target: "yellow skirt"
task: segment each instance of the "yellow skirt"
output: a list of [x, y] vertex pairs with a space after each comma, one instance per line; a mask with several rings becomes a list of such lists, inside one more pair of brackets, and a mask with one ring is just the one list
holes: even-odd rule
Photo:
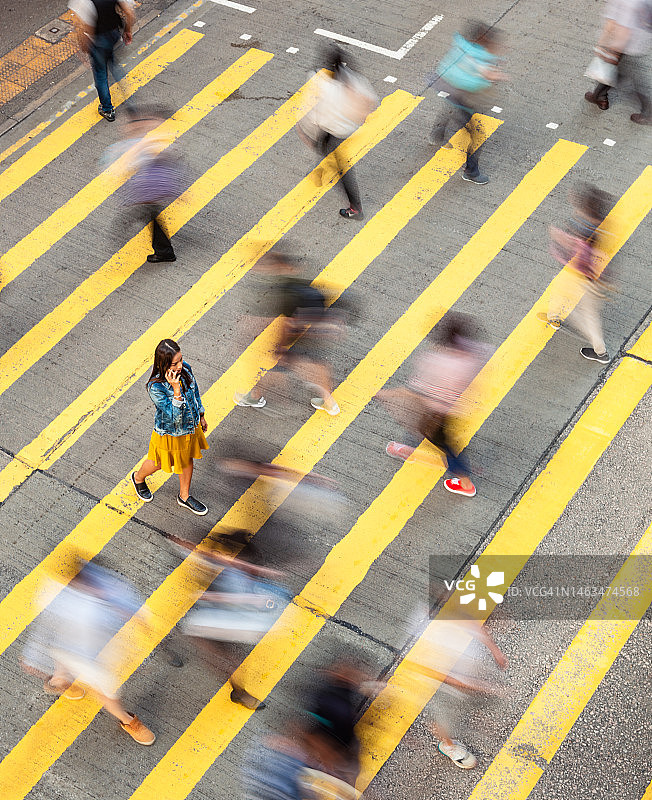
[[154, 431], [152, 433], [147, 458], [153, 461], [165, 472], [180, 474], [190, 464], [193, 459], [202, 459], [201, 451], [209, 449], [202, 427], [198, 425], [193, 433], [181, 436], [161, 435]]

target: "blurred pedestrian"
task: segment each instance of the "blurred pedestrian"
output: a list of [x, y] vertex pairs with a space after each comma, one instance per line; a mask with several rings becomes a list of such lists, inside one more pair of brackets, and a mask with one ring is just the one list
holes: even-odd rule
[[470, 619], [435, 618], [428, 626], [421, 639], [425, 647], [411, 654], [406, 660], [406, 667], [418, 676], [419, 680], [434, 684], [436, 691], [426, 711], [426, 718], [433, 732], [439, 740], [438, 749], [460, 769], [471, 769], [477, 765], [477, 759], [465, 744], [453, 737], [460, 734], [465, 723], [475, 710], [506, 694], [503, 682], [494, 668], [483, 657], [477, 646], [481, 644], [489, 650], [496, 665], [502, 670], [508, 669], [508, 660], [483, 626]]
[[[407, 419], [407, 428], [415, 444], [424, 437], [442, 453], [445, 465], [455, 476], [444, 481], [444, 487], [450, 492], [470, 497], [476, 495], [476, 488], [470, 477], [471, 471], [466, 459], [455, 447], [453, 431], [458, 420], [467, 413], [463, 394], [489, 357], [489, 349], [473, 337], [470, 319], [460, 314], [450, 314], [441, 330], [433, 333], [433, 345], [417, 357], [408, 387], [402, 389], [381, 391], [375, 396], [395, 408], [398, 400], [402, 406], [400, 413]], [[415, 446], [393, 441], [387, 445], [386, 452], [392, 457], [408, 461], [415, 458]], [[441, 344], [435, 343], [441, 335]]]
[[245, 800], [358, 800], [361, 795], [354, 787], [330, 774], [322, 761], [323, 755], [329, 760], [328, 754], [324, 752], [324, 740], [316, 735], [312, 726], [294, 720], [284, 726], [288, 734], [268, 737], [259, 745], [247, 754], [246, 766], [243, 770]]
[[190, 365], [183, 360], [180, 346], [171, 339], [163, 339], [155, 349], [153, 369], [147, 383], [148, 392], [156, 408], [155, 422], [147, 457], [139, 469], [131, 474], [132, 483], [140, 499], [149, 503], [154, 497], [146, 482], [146, 478], [159, 470], [179, 475], [180, 489], [177, 499], [177, 504], [200, 516], [206, 515], [209, 508], [190, 494], [190, 489], [194, 460], [202, 458], [201, 451], [209, 449], [204, 435], [208, 428], [198, 387]]
[[550, 298], [548, 311], [538, 313], [537, 317], [556, 330], [562, 328], [564, 319], [571, 310], [575, 310], [569, 321], [578, 331], [588, 338], [590, 345], [580, 348], [580, 353], [584, 358], [606, 364], [611, 360], [603, 338], [600, 310], [608, 285], [600, 276], [600, 265], [604, 234], [601, 227], [611, 201], [610, 195], [590, 184], [584, 183], [579, 185], [571, 192], [570, 199], [573, 210], [572, 216], [564, 228], [551, 227], [551, 253], [564, 267], [557, 284], [555, 294]]
[[355, 664], [345, 661], [337, 661], [321, 672], [321, 678], [314, 692], [308, 711], [315, 724], [315, 734], [326, 739], [325, 752], [331, 752], [331, 762], [328, 766], [329, 773], [354, 786], [360, 769], [359, 757], [360, 751], [360, 743], [355, 730], [360, 708], [368, 695], [374, 694], [384, 685], [379, 682], [371, 681]]
[[[190, 551], [198, 572], [198, 583], [209, 586], [186, 615], [181, 624], [182, 634], [193, 637], [198, 644], [213, 660], [217, 655], [232, 675], [229, 679], [232, 686], [231, 700], [252, 709], [262, 709], [266, 705], [245, 689], [246, 677], [242, 675], [242, 668], [235, 670], [240, 663], [229, 664], [229, 658], [221, 647], [221, 643], [236, 643], [255, 644], [268, 632], [291, 600], [291, 594], [279, 580], [283, 575], [279, 571], [254, 564], [250, 559], [255, 552], [248, 533], [242, 529], [220, 535], [217, 544], [220, 549], [195, 550], [195, 546], [174, 536], [167, 537], [180, 551]], [[237, 559], [226, 552], [240, 552]]]
[[115, 114], [108, 83], [108, 70], [110, 69], [115, 80], [119, 82], [124, 79], [124, 72], [120, 64], [120, 56], [116, 57], [115, 49], [121, 39], [128, 46], [132, 40], [132, 29], [134, 21], [133, 0], [69, 0], [68, 6], [75, 16], [75, 22], [80, 48], [89, 58], [100, 103], [98, 107], [99, 114], [109, 122], [115, 121]]
[[236, 392], [233, 400], [237, 405], [258, 408], [264, 407], [267, 401], [262, 392], [262, 386], [277, 382], [286, 371], [295, 373], [309, 386], [318, 391], [320, 396], [311, 398], [312, 407], [332, 415], [338, 414], [340, 409], [332, 394], [332, 371], [326, 355], [330, 341], [341, 334], [344, 327], [343, 322], [336, 310], [330, 308], [324, 293], [308, 281], [299, 277], [297, 268], [287, 256], [279, 253], [272, 253], [267, 256], [259, 267], [271, 278], [271, 292], [275, 299], [275, 308], [270, 314], [271, 319], [280, 314], [281, 321], [275, 346], [275, 353], [278, 363], [276, 370], [268, 372], [259, 384], [247, 393]]
[[[152, 745], [156, 737], [135, 714], [126, 711], [117, 693], [120, 666], [127, 655], [114, 645], [106, 647], [122, 627], [141, 608], [142, 602], [132, 587], [116, 574], [90, 563], [83, 566], [79, 563], [80, 570], [68, 585], [63, 587], [39, 616], [24, 651], [22, 663], [26, 671], [44, 678], [44, 689], [48, 694], [61, 695], [70, 700], [81, 700], [88, 689], [108, 712], [118, 719], [122, 728], [140, 745]], [[137, 618], [142, 622], [146, 622], [141, 610]]]
[[469, 135], [466, 161], [462, 175], [463, 179], [481, 185], [488, 183], [489, 178], [479, 170], [478, 151], [482, 138], [482, 126], [479, 119], [472, 119], [474, 114], [482, 113], [489, 104], [492, 88], [497, 81], [507, 80], [507, 76], [500, 68], [501, 37], [499, 31], [483, 23], [470, 22], [464, 35], [455, 32], [452, 47], [440, 62], [436, 70], [428, 79], [428, 87], [433, 86], [438, 91], [446, 93], [445, 102], [447, 107], [433, 128], [430, 138], [431, 145], [445, 146], [451, 126], [457, 129], [465, 127]]
[[609, 108], [608, 91], [613, 86], [625, 86], [635, 97], [641, 110], [630, 115], [631, 121], [638, 124], [652, 125], [652, 93], [650, 88], [648, 55], [652, 41], [652, 0], [607, 0], [603, 13], [604, 23], [602, 32], [595, 50], [595, 56], [585, 74], [597, 80], [596, 88], [585, 93], [585, 99], [603, 111]]
[[369, 114], [377, 105], [377, 97], [367, 80], [353, 69], [350, 58], [336, 44], [329, 44], [323, 49], [320, 66], [330, 73], [318, 72], [317, 102], [297, 125], [300, 137], [324, 156], [332, 153], [341, 184], [348, 201], [348, 207], [340, 209], [340, 215], [346, 218], [361, 220], [364, 216], [357, 183], [352, 166], [347, 169], [348, 161], [340, 145], [363, 124]]
[[176, 256], [161, 216], [164, 207], [181, 192], [182, 173], [175, 160], [166, 149], [172, 139], [155, 131], [164, 119], [162, 112], [133, 109], [124, 125], [124, 135], [122, 140], [108, 148], [104, 160], [113, 164], [112, 171], [120, 177], [129, 177], [119, 193], [120, 202], [129, 218], [119, 226], [124, 229], [131, 222], [141, 225], [152, 224], [152, 246], [154, 253], [147, 255], [147, 262], [154, 263], [176, 261]]

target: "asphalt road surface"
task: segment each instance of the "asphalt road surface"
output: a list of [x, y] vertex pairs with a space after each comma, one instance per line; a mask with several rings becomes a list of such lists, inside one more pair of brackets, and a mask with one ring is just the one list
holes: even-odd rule
[[[498, 88], [482, 124], [480, 165], [491, 181], [482, 187], [462, 180], [460, 147], [436, 150], [428, 134], [445, 100], [423, 85], [464, 20], [479, 13], [471, 3], [307, 2], [194, 3], [180, 0], [139, 31], [124, 57], [134, 104], [163, 108], [171, 152], [183, 164], [186, 192], [163, 212], [178, 256], [175, 263], [147, 264], [148, 236], [123, 224], [115, 184], [104, 172], [106, 150], [121, 137], [122, 104], [112, 125], [99, 118], [89, 72], [37, 102], [43, 87], [13, 99], [11, 111], [32, 104], [31, 114], [0, 136], [0, 403], [1, 647], [0, 797], [8, 798], [221, 798], [242, 796], [241, 771], [261, 736], [287, 731], [317, 681], [317, 670], [337, 658], [351, 658], [389, 686], [359, 714], [363, 766], [358, 786], [369, 799], [650, 798], [650, 567], [634, 557], [652, 553], [649, 480], [652, 349], [650, 299], [651, 128], [629, 122], [635, 106], [625, 91], [613, 93], [608, 112], [584, 102], [585, 71], [600, 30], [599, 2], [487, 0], [481, 15], [504, 32], [506, 83]], [[128, 626], [123, 633], [134, 655], [121, 673], [123, 700], [158, 735], [153, 747], [139, 748], [89, 696], [78, 703], [46, 696], [38, 679], [21, 671], [20, 656], [37, 612], [35, 595], [53, 575], [68, 581], [71, 546], [124, 575], [147, 601], [156, 623], [149, 632]], [[474, 562], [483, 570], [491, 550], [518, 558], [501, 606], [480, 616], [509, 660], [502, 703], [464, 721], [459, 736], [478, 757], [478, 767], [464, 773], [438, 752], [426, 707], [437, 686], [410, 678], [411, 653], [428, 621], [430, 572], [447, 556], [462, 578]], [[452, 310], [472, 315], [493, 354], [472, 391], [469, 413], [457, 434], [472, 465], [478, 495], [465, 499], [445, 492], [441, 466], [389, 459], [384, 447], [403, 435], [399, 424], [374, 397], [381, 388], [402, 386], [427, 335]], [[273, 365], [268, 336], [256, 340], [262, 283], [252, 265], [280, 239], [307, 277], [339, 287], [340, 303], [355, 310], [348, 335], [329, 350], [340, 416], [312, 411], [308, 389], [297, 380], [261, 410], [233, 406], [233, 393], [254, 386], [259, 368]], [[255, 646], [228, 646], [215, 664], [179, 631], [192, 572], [165, 535], [197, 542], [226, 526], [254, 531], [258, 562], [284, 571], [293, 600], [272, 633]], [[549, 227], [569, 218], [569, 191], [578, 181], [594, 182], [614, 197], [607, 225], [610, 293], [601, 315], [611, 362], [604, 366], [580, 357], [581, 338], [538, 321], [560, 268], [549, 252]], [[138, 502], [128, 477], [147, 449], [154, 412], [144, 387], [155, 345], [168, 336], [179, 340], [204, 396], [210, 449], [196, 465], [192, 492], [210, 507], [201, 519], [176, 505], [176, 479], [152, 481], [154, 503]], [[379, 96], [380, 106], [346, 146], [361, 188], [365, 220], [343, 220], [341, 187], [315, 177], [316, 158], [293, 131], [320, 48], [332, 35], [348, 39], [344, 47]], [[529, 556], [618, 555], [620, 560], [591, 603], [561, 619], [526, 618], [513, 588], [527, 586]], [[313, 469], [337, 483], [337, 497], [327, 500], [290, 486], [263, 501], [260, 486], [224, 476], [218, 459], [232, 453], [279, 461], [303, 474]], [[35, 3], [28, 13], [15, 7], [16, 26], [3, 53], [64, 9]], [[228, 677], [243, 660], [237, 674], [266, 707], [254, 713], [230, 702]], [[598, 622], [586, 619], [611, 586], [636, 588]]]

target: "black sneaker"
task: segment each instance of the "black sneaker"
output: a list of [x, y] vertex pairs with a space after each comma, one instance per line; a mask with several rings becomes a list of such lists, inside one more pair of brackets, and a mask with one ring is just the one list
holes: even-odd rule
[[151, 502], [153, 499], [153, 495], [146, 482], [145, 481], [138, 483], [136, 482], [135, 477], [136, 472], [132, 472], [131, 477], [132, 482], [136, 492], [139, 498], [144, 502]]
[[178, 494], [177, 501], [179, 505], [188, 509], [193, 513], [199, 516], [205, 516], [208, 512], [208, 508], [202, 503], [190, 495], [184, 502]]
[[463, 180], [467, 181], [472, 182], [478, 185], [486, 185], [489, 181], [489, 177], [479, 172], [474, 175], [465, 171], [462, 174]]
[[170, 262], [176, 262], [176, 255], [173, 253], [162, 254], [154, 253], [147, 256], [147, 260], [149, 263]]
[[585, 359], [590, 360], [596, 361], [602, 364], [608, 364], [611, 359], [608, 352], [601, 354], [596, 353], [594, 349], [589, 347], [580, 347], [580, 353]]
[[111, 109], [110, 111], [106, 111], [100, 106], [98, 106], [98, 113], [105, 119], [110, 122], [115, 121], [115, 110]]

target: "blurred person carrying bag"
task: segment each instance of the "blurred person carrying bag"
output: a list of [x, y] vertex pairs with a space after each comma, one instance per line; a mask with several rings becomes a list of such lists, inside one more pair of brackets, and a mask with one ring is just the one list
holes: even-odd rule
[[584, 74], [584, 76], [608, 86], [616, 86], [618, 79], [618, 65], [620, 58], [620, 54], [605, 47], [596, 46], [594, 49], [595, 54]]
[[623, 54], [642, 55], [649, 49], [649, 41], [652, 30], [652, 0], [608, 0], [605, 7], [603, 28], [597, 44], [594, 49], [594, 55], [585, 72], [585, 76], [605, 86], [614, 87], [618, 84], [620, 64]]
[[346, 138], [363, 124], [368, 116], [378, 105], [378, 99], [366, 80], [343, 64], [337, 71], [337, 75], [332, 77], [323, 71], [318, 72], [317, 95], [316, 103], [296, 125], [299, 137], [310, 148], [317, 149], [324, 132], [330, 133], [340, 138]]
[[225, 567], [209, 591], [205, 592], [181, 623], [181, 630], [186, 635], [226, 642], [257, 643], [278, 619], [292, 597], [287, 589], [277, 582], [250, 574], [243, 569], [232, 565]]

